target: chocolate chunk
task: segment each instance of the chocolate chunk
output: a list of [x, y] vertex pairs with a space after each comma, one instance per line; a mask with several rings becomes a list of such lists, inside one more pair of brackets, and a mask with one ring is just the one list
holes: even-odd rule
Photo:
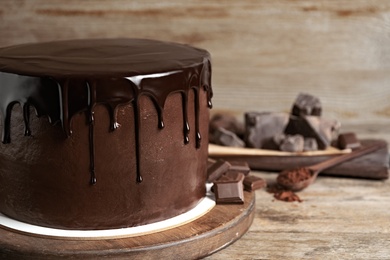
[[303, 150], [306, 151], [314, 151], [318, 150], [318, 145], [316, 140], [314, 139], [316, 138], [305, 138], [304, 141], [304, 146]]
[[253, 148], [273, 149], [277, 148], [273, 140], [273, 137], [278, 134], [282, 134], [288, 122], [288, 114], [284, 113], [258, 112], [249, 112], [245, 114], [245, 127], [246, 125], [245, 137], [244, 139], [247, 146]]
[[208, 178], [208, 182], [212, 182], [216, 180], [222, 176], [223, 174], [227, 172], [230, 166], [231, 165], [227, 162], [223, 160], [219, 159], [212, 165], [208, 167], [207, 172]]
[[220, 145], [224, 146], [237, 147], [244, 147], [245, 145], [244, 141], [239, 138], [236, 134], [230, 131], [220, 127], [220, 128], [214, 130], [212, 139], [214, 143]]
[[[216, 180], [217, 181], [229, 181], [229, 180], [231, 181], [237, 179], [238, 176], [244, 173], [229, 170], [225, 172], [221, 177]], [[245, 178], [245, 175], [244, 176]]]
[[341, 125], [339, 121], [335, 120], [320, 118], [320, 126], [319, 124], [320, 133], [330, 142], [336, 137]]
[[332, 123], [326, 120], [322, 120], [320, 117], [314, 116], [306, 116], [302, 117], [290, 116], [290, 119], [285, 129], [284, 133], [290, 135], [294, 135], [299, 134], [306, 138], [313, 138], [317, 141], [318, 148], [322, 150], [327, 148], [330, 144], [333, 135], [336, 130], [338, 125], [336, 121]]
[[244, 188], [244, 190], [251, 191], [264, 188], [268, 185], [267, 184], [265, 180], [259, 177], [253, 175], [250, 175], [246, 176], [243, 182]]
[[304, 148], [304, 139], [302, 135], [297, 135], [299, 134], [295, 135], [286, 135], [284, 139], [281, 142], [279, 146], [279, 149], [282, 151], [293, 152], [302, 152]]
[[316, 97], [309, 94], [304, 93], [300, 93], [297, 97], [293, 105], [292, 110], [292, 115], [299, 116], [306, 116], [310, 115], [315, 116], [321, 116], [322, 110], [322, 108], [320, 100]]
[[277, 146], [278, 150], [280, 145], [281, 144], [286, 137], [287, 136], [283, 133], [279, 134], [277, 134], [273, 136], [273, 140], [274, 144]]
[[215, 195], [217, 204], [228, 204], [232, 203], [237, 204], [243, 204], [244, 202], [243, 182], [244, 178], [244, 174], [235, 172], [231, 174], [222, 176], [219, 180], [215, 181], [213, 188]]
[[238, 121], [237, 118], [231, 115], [224, 113], [218, 113], [213, 116], [210, 121], [209, 127], [210, 131], [210, 133], [212, 133], [219, 128], [223, 128], [227, 130], [236, 134], [237, 136], [242, 137], [244, 134], [244, 125], [243, 123]]
[[357, 137], [355, 133], [351, 132], [347, 132], [349, 133], [344, 133], [339, 135], [337, 141], [338, 147], [341, 149], [355, 149], [360, 147], [361, 146], [360, 142]]
[[250, 168], [247, 162], [243, 161], [229, 161], [230, 164], [229, 171], [241, 172], [242, 173], [245, 175], [248, 175], [251, 169]]

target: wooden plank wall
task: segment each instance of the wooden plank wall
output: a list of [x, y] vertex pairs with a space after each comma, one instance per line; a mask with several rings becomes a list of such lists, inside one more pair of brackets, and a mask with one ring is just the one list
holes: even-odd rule
[[231, 110], [240, 115], [247, 110], [288, 111], [298, 92], [308, 92], [320, 97], [323, 103], [325, 115], [352, 124], [376, 122], [390, 129], [390, 1], [382, 0], [319, 0], [315, 1], [301, 0], [244, 0], [240, 1], [222, 0], [189, 0], [185, 1], [143, 0], [128, 1], [124, 0], [2, 0], [0, 8], [0, 46], [31, 42], [76, 38], [119, 37], [135, 37], [150, 38], [188, 43], [209, 50], [213, 58], [213, 68], [214, 110]]

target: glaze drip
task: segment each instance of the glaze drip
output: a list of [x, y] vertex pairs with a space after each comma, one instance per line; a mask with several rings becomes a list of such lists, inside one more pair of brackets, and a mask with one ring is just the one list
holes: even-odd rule
[[[89, 130], [90, 176], [90, 183], [94, 185], [97, 181], [95, 165], [95, 153], [94, 130], [95, 121], [94, 108], [100, 104], [105, 106], [109, 112], [110, 120], [109, 130], [113, 131], [119, 128], [120, 124], [117, 120], [118, 106], [128, 105], [132, 106], [134, 111], [134, 118], [137, 170], [136, 183], [142, 182], [140, 157], [141, 151], [140, 143], [142, 123], [139, 100], [140, 96], [146, 96], [151, 99], [155, 107], [158, 118], [158, 128], [164, 130], [164, 107], [167, 97], [174, 93], [181, 93], [183, 117], [183, 143], [188, 144], [190, 140], [189, 134], [190, 130], [188, 119], [188, 96], [190, 91], [194, 91], [195, 121], [195, 145], [198, 149], [201, 144], [199, 124], [200, 91], [205, 91], [207, 95], [207, 106], [211, 107], [212, 90], [210, 86], [211, 78], [211, 68], [208, 52], [183, 45], [169, 44], [146, 40], [133, 40], [119, 39], [115, 41], [103, 40], [94, 40], [92, 45], [100, 45], [99, 53], [87, 48], [82, 51], [89, 44], [79, 41], [66, 41], [48, 45], [50, 55], [43, 60], [33, 52], [43, 51], [46, 45], [21, 46], [18, 53], [15, 48], [0, 48], [0, 110], [3, 120], [2, 143], [11, 143], [10, 123], [13, 106], [18, 103], [22, 106], [26, 136], [31, 135], [30, 122], [30, 107], [34, 107], [38, 117], [46, 116], [52, 124], [60, 123], [65, 135], [69, 137], [72, 135], [72, 119], [76, 114], [85, 113]], [[33, 58], [39, 60], [39, 66], [34, 66]], [[147, 47], [132, 49], [133, 44]], [[28, 62], [23, 64], [22, 54]], [[129, 53], [123, 53], [124, 46]], [[106, 57], [120, 57], [114, 60]], [[114, 52], [117, 48], [121, 55]], [[68, 57], [78, 57], [73, 60]], [[88, 53], [93, 52], [97, 57]], [[70, 61], [75, 62], [72, 67]], [[64, 55], [68, 52], [73, 54]]]
[[92, 185], [96, 184], [97, 180], [96, 181], [95, 166], [95, 157], [94, 130], [94, 113], [93, 109], [96, 104], [96, 85], [93, 83], [91, 84], [87, 82], [86, 83], [88, 94], [88, 108], [87, 112], [89, 129], [89, 142], [90, 164], [90, 171], [91, 177], [90, 182]]
[[[24, 88], [11, 88], [4, 87], [4, 83], [0, 85], [0, 90], [3, 94], [2, 97], [7, 97], [0, 100], [0, 108], [4, 116], [3, 123], [3, 143], [11, 143], [11, 138], [10, 127], [12, 108], [14, 104], [19, 103], [23, 106], [23, 113], [25, 128], [25, 135], [30, 135], [31, 131], [29, 127], [30, 116], [29, 107], [31, 106], [35, 107], [39, 115], [44, 115], [48, 117], [50, 122], [55, 123], [60, 122], [64, 132], [69, 138], [72, 134], [72, 119], [76, 114], [84, 112], [86, 114], [89, 131], [90, 169], [91, 178], [89, 183], [94, 184], [97, 182], [95, 171], [94, 134], [94, 107], [98, 104], [104, 104], [108, 110], [110, 117], [110, 124], [109, 129], [112, 131], [118, 128], [117, 115], [118, 106], [128, 104], [132, 104], [134, 110], [135, 128], [135, 133], [137, 168], [136, 182], [142, 182], [142, 177], [140, 173], [140, 147], [139, 142], [141, 134], [139, 130], [142, 126], [139, 108], [139, 97], [144, 94], [153, 100], [158, 116], [158, 128], [162, 130], [164, 127], [163, 114], [163, 107], [166, 99], [169, 95], [178, 91], [173, 89], [169, 92], [166, 92], [162, 98], [158, 96], [158, 92], [153, 90], [150, 80], [145, 76], [143, 80], [139, 81], [132, 78], [122, 79], [96, 80], [97, 79], [78, 80], [63, 80], [45, 79], [41, 80], [26, 76], [16, 76], [6, 73], [0, 73], [0, 81], [9, 77], [13, 78], [11, 86], [22, 86], [25, 81], [31, 82], [27, 92]], [[195, 114], [196, 148], [200, 147], [201, 139], [199, 131], [199, 87], [190, 87], [180, 90], [182, 94], [183, 128], [184, 143], [188, 145], [190, 131], [187, 108], [188, 104], [188, 93], [192, 88], [195, 93]], [[34, 98], [47, 89], [53, 90], [53, 85], [58, 85], [57, 91], [51, 91], [51, 95], [46, 95], [39, 104]], [[175, 72], [175, 76], [170, 81], [175, 82], [181, 73]], [[154, 80], [169, 81], [167, 78], [164, 79], [153, 77]], [[57, 105], [50, 101], [57, 98], [55, 97], [59, 97]], [[166, 78], [172, 74], [160, 75]], [[48, 83], [48, 85], [42, 84], [42, 81]], [[21, 101], [26, 99], [34, 102], [25, 101]], [[4, 100], [12, 100], [10, 103]], [[58, 114], [51, 112], [56, 110]]]

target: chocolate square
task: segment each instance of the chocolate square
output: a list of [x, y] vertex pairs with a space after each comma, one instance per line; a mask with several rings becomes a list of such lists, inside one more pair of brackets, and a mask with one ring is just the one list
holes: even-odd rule
[[361, 146], [360, 142], [357, 137], [355, 133], [351, 132], [347, 132], [349, 133], [344, 133], [339, 135], [337, 141], [338, 147], [341, 149], [355, 149], [360, 147]]
[[267, 184], [265, 180], [259, 177], [253, 175], [250, 175], [246, 176], [243, 182], [244, 188], [244, 190], [251, 191], [264, 188], [268, 185]]
[[229, 161], [230, 167], [229, 166], [229, 171], [241, 172], [242, 173], [245, 175], [248, 175], [251, 170], [247, 162], [243, 161]]
[[244, 204], [244, 195], [243, 186], [244, 174], [235, 172], [237, 173], [233, 173], [226, 175], [222, 176], [221, 178], [214, 182], [213, 188], [215, 195], [217, 204]]
[[219, 178], [225, 173], [227, 172], [230, 166], [230, 165], [228, 162], [221, 159], [219, 159], [213, 164], [209, 166], [207, 170], [207, 174], [208, 178], [207, 181], [211, 183]]

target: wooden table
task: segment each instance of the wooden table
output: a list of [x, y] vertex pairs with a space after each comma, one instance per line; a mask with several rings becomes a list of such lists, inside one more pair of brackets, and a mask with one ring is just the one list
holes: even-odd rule
[[[264, 190], [256, 190], [256, 205], [254, 221], [248, 232], [239, 240], [230, 246], [206, 258], [210, 260], [225, 259], [390, 259], [390, 180], [373, 180], [324, 176], [320, 175], [314, 184], [301, 192], [297, 193], [303, 201], [302, 203], [296, 202], [291, 203], [275, 200], [272, 195]], [[341, 129], [345, 131], [354, 131], [361, 138], [376, 138], [385, 140], [390, 144], [390, 125], [366, 124], [362, 123], [358, 124], [344, 124]], [[270, 185], [276, 181], [277, 173], [256, 171], [252, 174], [265, 178]]]
[[[275, 200], [272, 195], [264, 190], [256, 190], [256, 204], [255, 217], [252, 225], [248, 232], [239, 240], [230, 246], [206, 258], [210, 260], [223, 259], [355, 259], [390, 259], [390, 181], [374, 181], [348, 178], [320, 177], [315, 183], [307, 189], [298, 193], [303, 202], [289, 203]], [[256, 175], [264, 178], [271, 182], [275, 180], [277, 173], [255, 172]]]

